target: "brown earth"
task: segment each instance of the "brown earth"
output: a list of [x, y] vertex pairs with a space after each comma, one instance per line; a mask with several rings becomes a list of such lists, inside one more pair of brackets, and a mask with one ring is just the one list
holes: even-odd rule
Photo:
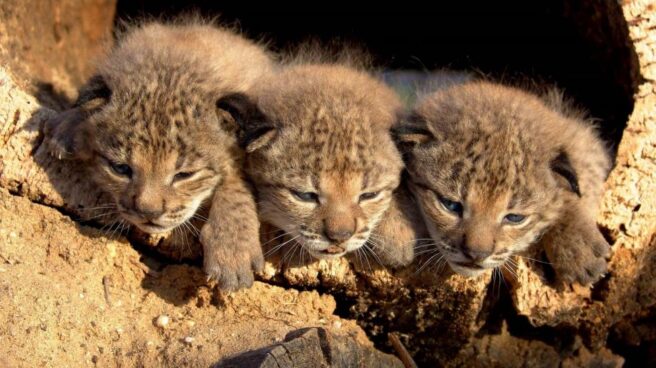
[[[105, 232], [80, 225], [52, 208], [34, 204], [25, 198], [11, 195], [5, 190], [0, 190], [0, 340], [0, 367], [40, 366], [50, 367], [75, 366], [209, 366], [225, 357], [282, 341], [289, 332], [309, 326], [323, 327], [340, 336], [350, 337], [365, 346], [371, 346], [365, 334], [354, 321], [344, 320], [334, 315], [336, 304], [333, 297], [313, 291], [299, 291], [256, 282], [252, 289], [223, 296], [206, 283], [204, 275], [198, 267], [186, 265], [163, 265], [142, 255], [121, 237], [112, 238]], [[168, 316], [169, 322], [164, 328], [156, 325], [159, 316]]]

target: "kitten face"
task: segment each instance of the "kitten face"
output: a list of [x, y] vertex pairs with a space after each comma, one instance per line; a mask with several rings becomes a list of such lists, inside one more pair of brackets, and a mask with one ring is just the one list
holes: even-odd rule
[[260, 83], [253, 94], [254, 101], [238, 95], [220, 104], [235, 116], [242, 130], [240, 140], [247, 153], [245, 168], [257, 191], [258, 207], [261, 220], [284, 230], [310, 254], [316, 258], [335, 258], [357, 249], [363, 245], [389, 205], [393, 190], [399, 185], [402, 160], [389, 132], [391, 125], [395, 121], [400, 104], [392, 91], [365, 73], [337, 65], [302, 65], [287, 68], [279, 74]]
[[[136, 110], [123, 108], [124, 104], [112, 103], [90, 118], [88, 129], [91, 172], [96, 183], [114, 198], [117, 212], [124, 218], [147, 233], [157, 233], [169, 231], [191, 219], [201, 205], [212, 193], [221, 177], [219, 168], [214, 165], [209, 142], [202, 135], [214, 135], [219, 138], [220, 134], [210, 129], [203, 133], [204, 119], [211, 119], [211, 115], [203, 116], [187, 116], [182, 112], [169, 116], [152, 111], [152, 106]], [[148, 112], [142, 115], [137, 111]]]
[[[342, 168], [325, 166], [327, 162], [340, 161], [344, 158], [331, 158], [324, 156], [327, 161], [317, 160], [319, 152], [294, 155], [295, 158], [281, 159], [276, 152], [286, 152], [275, 148], [285, 146], [285, 142], [276, 142], [270, 151], [261, 153], [253, 160], [248, 170], [259, 173], [254, 180], [258, 191], [258, 207], [262, 219], [289, 233], [289, 237], [300, 243], [309, 254], [316, 258], [335, 258], [356, 250], [364, 244], [387, 208], [391, 199], [392, 191], [399, 185], [400, 163], [393, 155], [379, 155], [379, 165], [368, 166], [353, 162]], [[289, 146], [298, 147], [298, 141], [284, 136], [281, 140], [289, 139]]]
[[462, 181], [457, 184], [459, 189], [453, 192], [448, 186], [428, 185], [421, 179], [415, 179], [411, 187], [420, 205], [427, 227], [439, 250], [454, 271], [467, 276], [476, 276], [486, 269], [490, 269], [502, 266], [511, 255], [524, 250], [533, 243], [552, 222], [555, 218], [551, 214], [557, 212], [559, 205], [558, 201], [549, 200], [552, 196], [549, 190], [541, 190], [519, 200], [518, 193], [509, 188], [490, 187], [481, 183]]
[[202, 160], [187, 160], [183, 152], [167, 151], [158, 153], [143, 147], [138, 147], [128, 150], [124, 147], [118, 151], [99, 149], [93, 161], [93, 177], [103, 190], [114, 198], [117, 211], [128, 221], [148, 233], [157, 233], [169, 231], [190, 219], [204, 200], [208, 198], [220, 177]]
[[442, 256], [456, 272], [466, 276], [476, 276], [484, 270], [502, 266], [510, 256], [525, 250], [556, 222], [562, 212], [565, 199], [580, 196], [577, 176], [566, 153], [545, 128], [561, 117], [548, 109], [537, 99], [519, 91], [486, 84], [474, 83], [430, 95], [415, 108], [414, 116], [397, 129], [397, 137], [405, 152], [405, 158], [411, 189], [418, 201], [428, 229]]

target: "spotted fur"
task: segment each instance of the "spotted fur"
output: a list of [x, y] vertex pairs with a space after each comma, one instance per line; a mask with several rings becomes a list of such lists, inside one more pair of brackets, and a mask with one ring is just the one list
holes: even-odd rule
[[229, 93], [246, 92], [257, 79], [271, 70], [270, 57], [257, 45], [230, 31], [194, 21], [176, 24], [151, 23], [134, 28], [121, 37], [117, 45], [98, 66], [97, 73], [80, 92], [76, 106], [48, 124], [46, 132], [51, 153], [57, 156], [77, 159], [89, 166], [92, 179], [115, 200], [115, 209], [136, 228], [148, 233], [160, 233], [186, 227], [204, 203], [210, 205], [209, 219], [198, 234], [203, 245], [206, 272], [228, 290], [250, 285], [253, 281], [252, 270], [260, 270], [263, 262], [258, 237], [259, 225], [250, 189], [242, 177], [240, 166], [241, 154], [230, 126], [234, 123], [226, 112], [215, 107], [217, 100]]
[[595, 219], [605, 178], [610, 166], [608, 154], [593, 128], [588, 122], [562, 108], [562, 97], [554, 94], [548, 102], [521, 90], [487, 82], [471, 82], [428, 95], [417, 104], [411, 118], [396, 129], [400, 143], [404, 148], [406, 165], [409, 175], [409, 185], [416, 198], [430, 234], [443, 257], [456, 272], [469, 276], [476, 275], [486, 269], [502, 266], [510, 256], [524, 252], [532, 244], [542, 246], [560, 281], [587, 283], [597, 280], [605, 271], [609, 246], [596, 227]]
[[262, 81], [253, 91], [253, 107], [234, 107], [245, 118], [239, 119], [243, 127], [242, 142], [247, 152], [245, 169], [256, 187], [260, 219], [288, 233], [288, 237], [314, 258], [335, 258], [362, 248], [388, 207], [394, 190], [399, 185], [402, 161], [388, 131], [398, 116], [401, 105], [395, 94], [380, 82], [365, 72], [339, 65], [322, 64], [299, 64], [289, 66], [281, 72]]

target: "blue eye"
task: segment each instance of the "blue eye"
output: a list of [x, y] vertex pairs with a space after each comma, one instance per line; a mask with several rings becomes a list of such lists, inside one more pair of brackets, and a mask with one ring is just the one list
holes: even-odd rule
[[110, 161], [110, 166], [113, 171], [118, 175], [123, 176], [130, 178], [131, 178], [132, 174], [132, 170], [130, 166], [126, 164], [122, 164], [111, 162]]
[[294, 190], [290, 190], [293, 195], [300, 200], [306, 202], [318, 202], [318, 198], [319, 198], [318, 194], [313, 192], [299, 192]]
[[442, 206], [449, 211], [458, 215], [462, 215], [463, 211], [463, 207], [462, 203], [450, 200], [445, 198], [441, 196], [437, 196]]
[[518, 214], [509, 214], [504, 217], [504, 221], [514, 224], [518, 224], [524, 221], [526, 217], [526, 216]]

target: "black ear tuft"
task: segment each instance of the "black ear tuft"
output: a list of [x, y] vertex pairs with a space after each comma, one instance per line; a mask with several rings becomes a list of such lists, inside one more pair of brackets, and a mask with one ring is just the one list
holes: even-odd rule
[[103, 101], [102, 105], [107, 102], [111, 97], [112, 92], [102, 76], [96, 75], [89, 80], [80, 90], [78, 98], [73, 107], [83, 107], [92, 101], [99, 99]]
[[220, 98], [216, 103], [217, 108], [227, 111], [233, 118], [241, 128], [244, 128], [245, 124], [252, 119], [252, 115], [260, 111], [252, 100], [249, 97], [242, 93], [232, 93]]
[[552, 160], [550, 164], [551, 170], [561, 176], [567, 181], [569, 185], [569, 189], [580, 197], [582, 196], [579, 185], [578, 180], [577, 174], [570, 161], [568, 156], [565, 152], [561, 150], [557, 157]]
[[216, 107], [229, 113], [233, 118], [239, 127], [239, 144], [249, 152], [251, 152], [263, 146], [270, 141], [276, 134], [276, 128], [253, 101], [249, 97], [242, 93], [233, 93], [220, 98], [216, 103]]
[[435, 137], [432, 132], [428, 129], [424, 120], [419, 116], [415, 114], [410, 115], [401, 119], [400, 123], [392, 128], [392, 136], [397, 143], [401, 145], [418, 145], [434, 139]]

